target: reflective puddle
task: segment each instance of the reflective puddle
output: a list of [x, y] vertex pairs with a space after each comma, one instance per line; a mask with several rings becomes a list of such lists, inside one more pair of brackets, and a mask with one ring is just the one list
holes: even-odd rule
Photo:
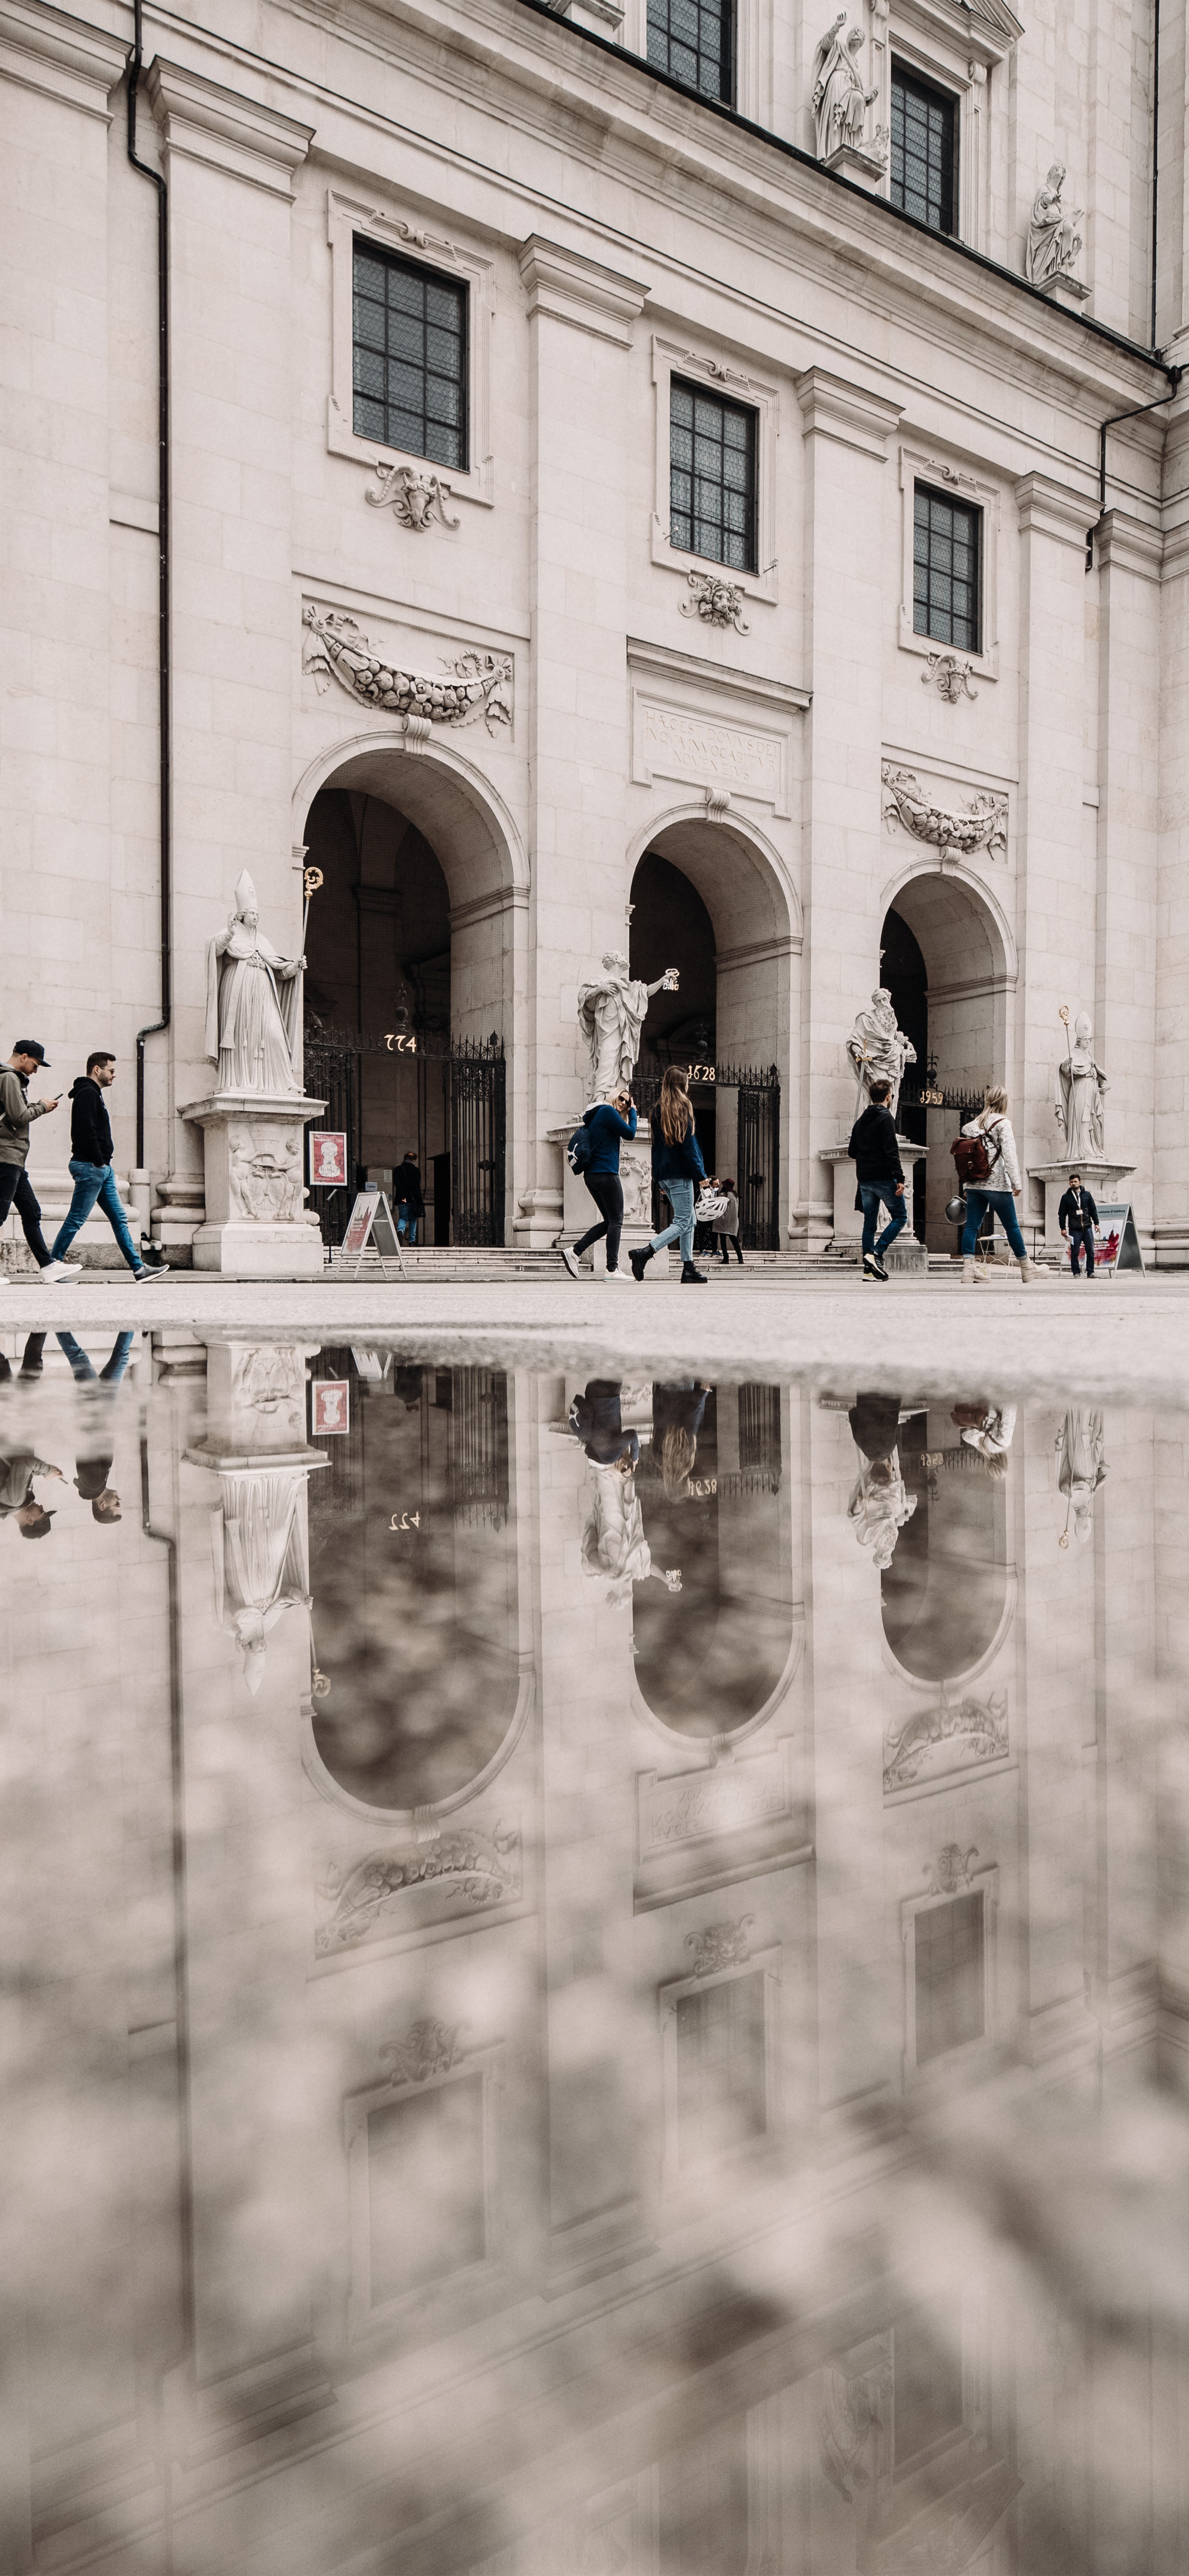
[[0, 1396], [4, 1657], [2, 2250], [7, 2312], [0, 2568], [488, 2576], [1181, 2576], [1189, 2558], [1189, 1887], [1183, 1685], [1189, 1570], [1184, 1421], [1067, 1400], [1032, 1409], [950, 1394], [531, 1375], [412, 1361], [387, 1348], [8, 1335]]

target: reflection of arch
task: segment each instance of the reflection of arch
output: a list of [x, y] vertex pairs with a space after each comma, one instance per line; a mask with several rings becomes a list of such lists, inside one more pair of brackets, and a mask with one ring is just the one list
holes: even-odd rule
[[636, 1714], [644, 1718], [670, 1749], [680, 1748], [687, 1756], [695, 1743], [724, 1746], [729, 1742], [732, 1751], [760, 1731], [780, 1710], [796, 1676], [804, 1653], [806, 1632], [803, 1604], [795, 1603], [788, 1608], [792, 1634], [783, 1668], [769, 1695], [755, 1713], [732, 1728], [724, 1728], [717, 1734], [696, 1737], [671, 1725], [649, 1705], [637, 1678], [632, 1682], [631, 1703]]
[[[1014, 1563], [1003, 1567], [1002, 1604], [997, 1626], [985, 1647], [973, 1660], [940, 1677], [946, 1690], [953, 1692], [965, 1689], [979, 1679], [993, 1664], [1012, 1626], [1016, 1608], [1018, 1589], [1018, 1574]], [[926, 1687], [926, 1682], [898, 1659], [885, 1634], [881, 1644], [881, 1658], [887, 1672], [916, 1690]]]
[[535, 1667], [531, 1654], [520, 1658], [518, 1692], [507, 1730], [487, 1763], [469, 1780], [448, 1796], [416, 1809], [400, 1809], [378, 1806], [353, 1795], [329, 1771], [319, 1750], [315, 1733], [313, 1704], [307, 1697], [302, 1706], [302, 1763], [308, 1778], [326, 1802], [366, 1821], [373, 1827], [380, 1823], [403, 1830], [453, 1814], [482, 1794], [502, 1771], [523, 1732], [535, 1697]]
[[947, 1478], [944, 1505], [930, 1501], [922, 1457], [930, 1438], [930, 1425], [917, 1416], [901, 1426], [900, 1461], [908, 1490], [916, 1493], [917, 1510], [901, 1531], [891, 1563], [881, 1576], [880, 1595], [885, 1657], [890, 1669], [909, 1684], [953, 1687], [970, 1681], [987, 1666], [1008, 1631], [1015, 1603], [1015, 1572], [1008, 1562], [1005, 1484], [984, 1475], [973, 1453], [966, 1453], [971, 1472]]

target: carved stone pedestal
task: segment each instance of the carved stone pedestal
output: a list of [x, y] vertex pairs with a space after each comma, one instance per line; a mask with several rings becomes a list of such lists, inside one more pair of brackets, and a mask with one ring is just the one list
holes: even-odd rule
[[[818, 1158], [832, 1170], [834, 1198], [834, 1249], [853, 1246], [857, 1262], [861, 1255], [862, 1214], [855, 1206], [856, 1187], [855, 1166], [844, 1145], [820, 1150]], [[903, 1271], [927, 1270], [927, 1251], [911, 1231], [912, 1175], [916, 1162], [925, 1160], [928, 1149], [898, 1135], [897, 1141], [905, 1176], [905, 1198], [910, 1230], [902, 1234], [887, 1256], [887, 1268]]]
[[192, 1103], [180, 1112], [204, 1130], [205, 1220], [192, 1239], [193, 1268], [241, 1278], [303, 1279], [322, 1276], [325, 1259], [316, 1215], [304, 1207], [304, 1128], [323, 1113], [326, 1103], [295, 1094], [286, 1096], [225, 1092]]
[[1041, 291], [1049, 300], [1065, 309], [1080, 313], [1087, 309], [1093, 291], [1089, 285], [1065, 272], [1061, 272], [1040, 283]]
[[872, 190], [880, 189], [886, 177], [888, 164], [887, 146], [875, 143], [865, 143], [857, 146], [841, 142], [826, 158], [824, 167]]

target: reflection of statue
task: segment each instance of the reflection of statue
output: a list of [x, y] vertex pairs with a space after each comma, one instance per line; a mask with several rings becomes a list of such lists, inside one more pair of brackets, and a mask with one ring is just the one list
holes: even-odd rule
[[905, 1067], [916, 1062], [916, 1049], [898, 1027], [890, 995], [886, 989], [880, 988], [871, 995], [871, 1009], [857, 1013], [853, 1031], [846, 1043], [848, 1055], [857, 1074], [860, 1098], [875, 1079], [886, 1079], [892, 1086], [891, 1113], [896, 1116], [900, 1088]]
[[301, 1091], [294, 1066], [301, 1033], [301, 977], [305, 959], [284, 960], [260, 932], [257, 898], [252, 878], [244, 870], [235, 888], [235, 906], [226, 928], [207, 944], [206, 1054], [218, 1064], [216, 1091], [289, 1093]]
[[1074, 228], [1081, 219], [1082, 209], [1077, 209], [1067, 218], [1060, 200], [1065, 177], [1065, 167], [1055, 164], [1049, 168], [1046, 181], [1038, 190], [1034, 199], [1026, 252], [1026, 275], [1032, 283], [1043, 284], [1056, 276], [1071, 274], [1083, 240]]
[[860, 1391], [847, 1416], [860, 1460], [860, 1471], [848, 1503], [848, 1514], [860, 1547], [871, 1547], [874, 1565], [882, 1572], [890, 1566], [900, 1530], [916, 1510], [917, 1497], [906, 1492], [898, 1454], [899, 1396]]
[[825, 2474], [842, 2499], [854, 2503], [856, 2482], [868, 2483], [872, 2470], [873, 2437], [881, 2427], [890, 2374], [885, 2361], [870, 2369], [851, 2375], [835, 2365], [827, 2365], [822, 2379], [822, 2405], [819, 2423], [820, 2457]]
[[268, 1633], [289, 1606], [310, 1604], [308, 1553], [303, 1509], [305, 1477], [301, 1469], [221, 1470], [222, 1506], [211, 1515], [217, 1619], [233, 1635], [242, 1652], [244, 1680], [254, 1697], [261, 1683]]
[[1095, 1408], [1076, 1406], [1068, 1409], [1054, 1444], [1058, 1462], [1058, 1488], [1067, 1498], [1066, 1524], [1059, 1545], [1067, 1546], [1071, 1515], [1075, 1540], [1080, 1547], [1089, 1544], [1093, 1530], [1093, 1497], [1106, 1476], [1103, 1414]]
[[636, 1494], [633, 1464], [626, 1455], [613, 1466], [593, 1466], [595, 1488], [591, 1515], [583, 1532], [582, 1555], [584, 1573], [608, 1579], [607, 1600], [617, 1602], [629, 1600], [633, 1583], [654, 1579], [662, 1581], [671, 1593], [681, 1591], [681, 1569], [654, 1569], [644, 1530], [642, 1509]]
[[640, 1046], [640, 1037], [650, 997], [660, 990], [676, 991], [678, 983], [678, 970], [668, 969], [656, 982], [647, 985], [630, 977], [628, 959], [620, 952], [611, 952], [602, 957], [603, 979], [580, 986], [578, 994], [578, 1020], [591, 1052], [591, 1101], [607, 1100], [631, 1081]]
[[1076, 1162], [1103, 1159], [1105, 1151], [1103, 1097], [1109, 1082], [1094, 1058], [1092, 1022], [1084, 1011], [1076, 1018], [1073, 1043], [1065, 1061], [1058, 1066], [1055, 1108], [1056, 1123], [1064, 1129], [1067, 1159]]
[[812, 106], [815, 119], [817, 155], [824, 160], [843, 144], [857, 150], [862, 142], [865, 111], [879, 93], [874, 89], [865, 92], [855, 59], [864, 41], [861, 25], [854, 27], [844, 42], [840, 35], [847, 18], [843, 9], [815, 49]]

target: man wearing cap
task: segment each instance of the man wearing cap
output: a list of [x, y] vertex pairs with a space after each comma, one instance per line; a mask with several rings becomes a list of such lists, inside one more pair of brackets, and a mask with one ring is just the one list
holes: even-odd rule
[[13, 1518], [22, 1536], [29, 1539], [38, 1538], [49, 1534], [54, 1514], [44, 1506], [33, 1492], [33, 1482], [36, 1477], [48, 1477], [64, 1482], [62, 1471], [55, 1465], [40, 1460], [31, 1449], [20, 1447], [0, 1453], [0, 1520]]
[[40, 1208], [25, 1171], [31, 1122], [58, 1107], [58, 1099], [28, 1101], [28, 1078], [39, 1069], [49, 1070], [42, 1046], [37, 1040], [18, 1040], [6, 1064], [0, 1065], [0, 1228], [14, 1206], [44, 1285], [63, 1279], [77, 1279], [81, 1267], [54, 1258], [45, 1243], [40, 1224]]

